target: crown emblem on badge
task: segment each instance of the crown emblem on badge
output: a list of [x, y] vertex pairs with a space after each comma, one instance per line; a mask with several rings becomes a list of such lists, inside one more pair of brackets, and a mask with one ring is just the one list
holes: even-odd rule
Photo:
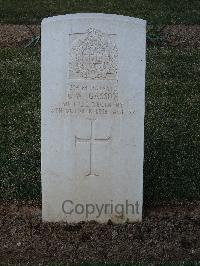
[[93, 28], [89, 28], [85, 34], [79, 34], [78, 38], [74, 40], [71, 44], [70, 60], [69, 69], [70, 78], [75, 79], [116, 79], [117, 71], [117, 66], [118, 50], [115, 42], [112, 35], [102, 33], [102, 32]]

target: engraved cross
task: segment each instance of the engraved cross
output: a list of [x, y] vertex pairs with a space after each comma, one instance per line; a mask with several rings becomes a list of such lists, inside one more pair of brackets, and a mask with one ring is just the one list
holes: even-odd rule
[[111, 137], [103, 138], [95, 138], [95, 120], [91, 120], [90, 123], [90, 137], [88, 138], [82, 138], [75, 136], [75, 145], [76, 147], [77, 143], [89, 143], [90, 147], [90, 160], [89, 171], [87, 175], [85, 176], [97, 176], [99, 175], [95, 173], [95, 143], [109, 142], [111, 139]]

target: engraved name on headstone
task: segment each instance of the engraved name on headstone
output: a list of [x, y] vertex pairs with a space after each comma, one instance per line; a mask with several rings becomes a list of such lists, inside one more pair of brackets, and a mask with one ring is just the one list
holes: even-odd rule
[[127, 221], [140, 221], [142, 217], [143, 187], [143, 159], [144, 123], [145, 56], [146, 22], [139, 19], [115, 15], [95, 14], [75, 14], [44, 19], [42, 23], [42, 204], [44, 221], [59, 221], [78, 222], [84, 220], [95, 220], [99, 222], [106, 222], [110, 220], [120, 223]]

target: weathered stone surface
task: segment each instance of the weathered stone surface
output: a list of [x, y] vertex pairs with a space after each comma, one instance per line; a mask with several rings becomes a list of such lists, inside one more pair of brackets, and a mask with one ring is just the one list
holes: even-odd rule
[[107, 222], [110, 218], [113, 222], [136, 221], [142, 220], [143, 178], [144, 109], [146, 23], [142, 20], [123, 16], [99, 14], [75, 14], [44, 19], [42, 23], [42, 179], [43, 221], [59, 221], [78, 222], [84, 220], [95, 220], [99, 222]]

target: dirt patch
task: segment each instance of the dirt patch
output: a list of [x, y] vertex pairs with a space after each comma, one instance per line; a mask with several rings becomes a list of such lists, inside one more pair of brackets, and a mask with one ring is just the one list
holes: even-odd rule
[[46, 265], [47, 262], [62, 262], [66, 264], [71, 264], [83, 262], [134, 262], [138, 261], [143, 262], [181, 261], [192, 260], [200, 260], [200, 202], [194, 203], [178, 204], [168, 207], [145, 208], [143, 223], [127, 224], [122, 225], [104, 224], [104, 225], [93, 222], [74, 224], [60, 223], [50, 224], [41, 222], [41, 209], [33, 205], [25, 206], [27, 205], [1, 203], [0, 208], [0, 261], [3, 263], [31, 263], [31, 265], [40, 263]]
[[165, 26], [161, 31], [161, 36], [164, 41], [168, 43], [167, 44], [171, 46], [190, 47], [195, 48], [200, 47], [200, 25], [167, 25], [169, 26]]
[[0, 47], [4, 48], [7, 47], [23, 47], [27, 44], [28, 44], [30, 40], [35, 36], [33, 35], [38, 36], [40, 33], [40, 26], [36, 25], [0, 25]]
[[[158, 40], [152, 40], [147, 38], [147, 43], [151, 45], [156, 45], [160, 46], [165, 45], [173, 46], [188, 47], [195, 48], [200, 47], [200, 25], [168, 25], [163, 28], [160, 32]], [[6, 25], [0, 24], [0, 47], [4, 48], [5, 47], [24, 47], [32, 39], [34, 35], [39, 37], [40, 33], [40, 25]]]

